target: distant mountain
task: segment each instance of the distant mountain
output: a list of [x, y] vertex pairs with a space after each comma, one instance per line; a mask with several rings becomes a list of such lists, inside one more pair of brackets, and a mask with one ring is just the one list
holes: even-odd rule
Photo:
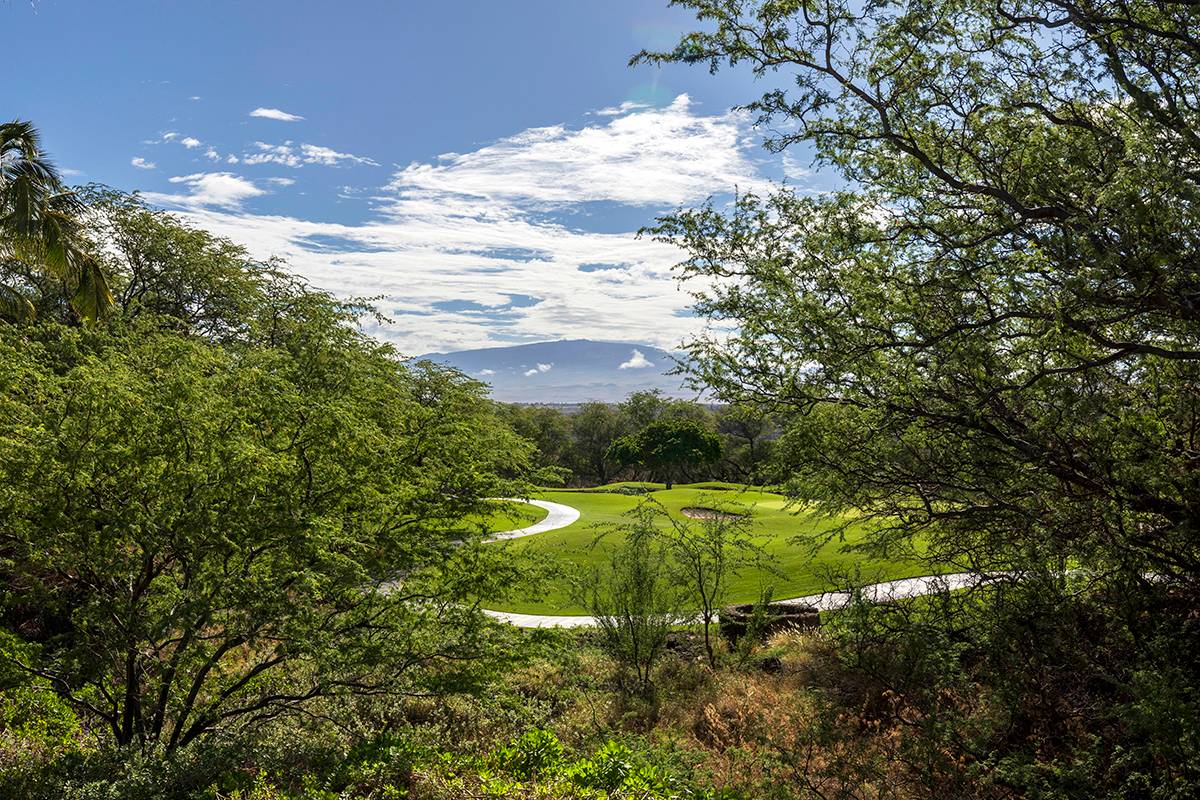
[[471, 376], [491, 384], [493, 397], [503, 402], [548, 403], [574, 403], [592, 400], [616, 403], [633, 391], [658, 389], [671, 396], [685, 396], [679, 377], [663, 374], [674, 367], [670, 352], [643, 344], [578, 340], [570, 340], [432, 354], [417, 357], [454, 367]]

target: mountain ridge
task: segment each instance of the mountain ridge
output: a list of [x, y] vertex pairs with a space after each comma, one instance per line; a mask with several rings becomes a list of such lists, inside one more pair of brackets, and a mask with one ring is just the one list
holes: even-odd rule
[[680, 377], [665, 374], [675, 367], [674, 357], [679, 355], [645, 343], [571, 339], [423, 354], [414, 358], [448, 365], [491, 385], [493, 398], [505, 402], [544, 403], [576, 403], [589, 401], [616, 402], [635, 391], [657, 389], [670, 396], [686, 396]]

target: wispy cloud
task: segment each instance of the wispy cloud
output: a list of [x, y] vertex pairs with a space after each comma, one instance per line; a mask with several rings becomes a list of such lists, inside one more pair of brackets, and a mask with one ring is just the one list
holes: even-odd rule
[[[357, 223], [324, 222], [292, 216], [251, 213], [235, 205], [264, 191], [258, 184], [226, 172], [219, 186], [210, 178], [188, 184], [191, 193], [150, 199], [177, 205], [193, 222], [247, 245], [257, 257], [279, 256], [315, 284], [346, 296], [381, 296], [378, 306], [393, 321], [372, 331], [407, 354], [564, 338], [636, 341], [671, 348], [704, 323], [686, 312], [688, 297], [672, 280], [672, 266], [684, 256], [674, 246], [635, 236], [636, 221], [625, 231], [588, 231], [582, 204], [600, 200], [624, 205], [626, 217], [649, 222], [657, 212], [764, 185], [749, 119], [739, 113], [700, 114], [685, 96], [661, 109], [626, 108], [579, 127], [561, 125], [527, 130], [470, 152], [453, 154], [398, 170], [386, 187], [373, 193], [375, 216]], [[247, 156], [263, 153], [305, 164], [305, 149], [291, 142], [255, 147]], [[471, 304], [472, 314], [444, 307], [448, 300]], [[513, 297], [536, 298], [536, 302], [515, 304]]]
[[487, 376], [492, 376], [496, 374], [494, 370], [486, 368], [479, 371], [478, 375], [486, 377]]
[[286, 112], [280, 109], [264, 107], [259, 107], [250, 112], [248, 116], [269, 119], [280, 121], [291, 122], [303, 120], [304, 117]]
[[631, 357], [627, 361], [623, 362], [619, 365], [618, 369], [622, 370], [631, 369], [641, 369], [653, 367], [654, 363], [648, 360], [641, 351], [637, 349], [633, 349]]
[[290, 186], [296, 183], [294, 179], [286, 177], [272, 177], [267, 179], [267, 182], [281, 186]]
[[812, 171], [801, 163], [799, 159], [789, 152], [785, 151], [782, 155], [782, 168], [785, 174], [789, 179], [796, 180], [804, 180], [812, 177]]
[[315, 164], [334, 165], [344, 162], [378, 166], [378, 163], [368, 158], [339, 152], [327, 147], [305, 144], [300, 144], [300, 150], [305, 162]]
[[652, 107], [647, 104], [630, 101], [626, 101], [617, 106], [607, 107], [591, 112], [596, 116], [616, 116], [650, 108]]
[[138, 169], [149, 170], [154, 170], [157, 166], [154, 162], [146, 160], [146, 159], [140, 156], [136, 156], [131, 159], [131, 165]]
[[295, 168], [307, 165], [335, 166], [347, 163], [378, 166], [377, 162], [367, 158], [337, 151], [331, 148], [304, 143], [298, 145], [289, 140], [279, 144], [272, 144], [260, 141], [255, 142], [256, 151], [244, 154], [241, 159], [243, 163], [252, 165], [259, 164], [275, 164]]
[[553, 364], [539, 363], [533, 368], [527, 370], [523, 373], [525, 377], [530, 377], [539, 374], [548, 372], [553, 368]]

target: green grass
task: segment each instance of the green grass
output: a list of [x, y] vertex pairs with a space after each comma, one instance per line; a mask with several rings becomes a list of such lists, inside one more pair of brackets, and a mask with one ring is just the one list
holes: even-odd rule
[[526, 503], [507, 501], [499, 505], [497, 509], [488, 514], [470, 515], [465, 520], [466, 524], [474, 528], [482, 524], [484, 530], [491, 532], [507, 531], [527, 527], [537, 523], [549, 514], [546, 510]]
[[[771, 586], [776, 599], [805, 595], [839, 587], [830, 584], [829, 575], [859, 569], [864, 579], [885, 580], [928, 573], [928, 566], [915, 561], [869, 559], [858, 553], [846, 552], [846, 547], [862, 540], [866, 532], [859, 526], [848, 527], [843, 538], [832, 540], [813, 552], [810, 546], [789, 541], [798, 536], [812, 536], [835, 530], [840, 522], [786, 506], [786, 497], [776, 494], [729, 484], [702, 489], [694, 485], [651, 492], [651, 496], [677, 517], [683, 507], [722, 505], [752, 515], [754, 522], [754, 532], [779, 576], [765, 570], [746, 570], [730, 583], [730, 602], [756, 601], [764, 587]], [[538, 562], [555, 564], [555, 573], [541, 597], [510, 598], [486, 604], [494, 609], [527, 613], [560, 614], [586, 613], [584, 609], [571, 600], [570, 575], [585, 575], [607, 562], [609, 551], [619, 543], [619, 537], [607, 537], [594, 546], [601, 525], [628, 521], [624, 515], [642, 498], [625, 494], [588, 491], [546, 490], [540, 497], [580, 509], [581, 519], [565, 528], [497, 545], [537, 556]]]

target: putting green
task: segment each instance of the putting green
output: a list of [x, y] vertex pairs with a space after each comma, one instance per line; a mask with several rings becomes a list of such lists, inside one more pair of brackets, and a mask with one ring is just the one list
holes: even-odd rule
[[[809, 545], [791, 541], [798, 536], [810, 537], [835, 530], [839, 522], [791, 507], [783, 496], [755, 489], [739, 489], [731, 484], [702, 484], [650, 491], [649, 496], [663, 505], [672, 516], [681, 517], [681, 509], [691, 507], [709, 508], [717, 507], [752, 516], [753, 532], [773, 569], [745, 569], [730, 581], [730, 602], [756, 601], [764, 588], [771, 587], [773, 597], [777, 599], [816, 593], [841, 586], [836, 577], [857, 569], [868, 583], [929, 573], [929, 565], [916, 561], [868, 559], [860, 553], [846, 552], [846, 547], [864, 539], [865, 529], [852, 525], [841, 538], [836, 538], [813, 551]], [[534, 556], [538, 562], [554, 564], [554, 573], [540, 596], [512, 597], [485, 604], [491, 609], [533, 614], [581, 614], [587, 612], [571, 598], [571, 576], [585, 576], [608, 561], [610, 551], [620, 542], [615, 534], [595, 542], [604, 525], [629, 521], [625, 515], [639, 503], [640, 496], [607, 492], [546, 490], [534, 498], [572, 506], [582, 513], [578, 520], [567, 527], [495, 545]], [[499, 531], [520, 527], [501, 516], [490, 530]], [[541, 509], [526, 505], [528, 517]]]

